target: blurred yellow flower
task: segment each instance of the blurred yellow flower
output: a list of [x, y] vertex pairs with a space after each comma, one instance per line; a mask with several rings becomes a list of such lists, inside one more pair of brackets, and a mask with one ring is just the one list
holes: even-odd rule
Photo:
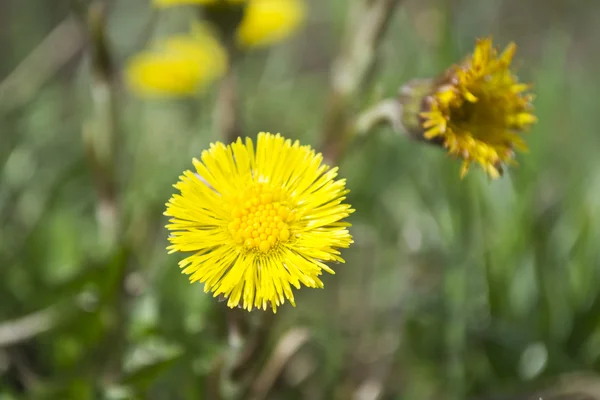
[[431, 94], [424, 99], [424, 112], [420, 113], [426, 131], [424, 135], [426, 139], [440, 140], [451, 155], [463, 159], [461, 178], [466, 174], [472, 161], [480, 164], [490, 177], [497, 178], [501, 175], [503, 164], [515, 163], [513, 149], [526, 150], [526, 146], [520, 134], [537, 120], [532, 111], [533, 95], [524, 93], [530, 88], [529, 84], [520, 83], [510, 70], [510, 66], [516, 47], [514, 43], [509, 44], [500, 56], [489, 38], [478, 40], [473, 54], [462, 63], [449, 69]]
[[192, 95], [212, 81], [219, 78], [225, 73], [227, 65], [226, 53], [217, 40], [207, 32], [197, 31], [189, 35], [180, 35], [171, 37], [159, 43], [154, 50], [140, 52], [129, 61], [126, 70], [126, 77], [130, 87], [139, 94], [149, 96], [175, 96]]
[[184, 273], [190, 275], [190, 282], [201, 281], [205, 291], [228, 298], [228, 306], [233, 308], [241, 304], [248, 312], [255, 308], [266, 309], [269, 304], [274, 311], [287, 300], [295, 306], [292, 286], [299, 289], [301, 284], [314, 288], [324, 287], [319, 277], [323, 271], [334, 273], [325, 263], [329, 261], [344, 262], [337, 248], [347, 248], [353, 241], [347, 229], [351, 224], [341, 221], [354, 211], [350, 205], [343, 203], [348, 192], [345, 188], [345, 179], [335, 180], [338, 170], [321, 164], [323, 157], [310, 148], [277, 135], [260, 132], [255, 148], [251, 139], [241, 140], [226, 146], [221, 143], [212, 144], [209, 150], [202, 152], [201, 161], [193, 159], [196, 173], [186, 170], [174, 187], [180, 191], [169, 200], [165, 214], [170, 217], [170, 252], [196, 252], [179, 263]]
[[244, 16], [237, 32], [238, 41], [242, 47], [258, 47], [270, 45], [286, 38], [298, 28], [304, 17], [305, 10], [303, 0], [249, 0]]
[[154, 0], [154, 4], [159, 7], [166, 7], [180, 5], [214, 5], [227, 3], [232, 4], [245, 4], [244, 15], [237, 29], [236, 34], [238, 45], [243, 48], [250, 48], [268, 46], [285, 39], [297, 29], [304, 18], [305, 14], [304, 0]]

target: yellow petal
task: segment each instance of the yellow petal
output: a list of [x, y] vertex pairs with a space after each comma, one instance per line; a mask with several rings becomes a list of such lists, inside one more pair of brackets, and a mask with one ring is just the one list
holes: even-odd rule
[[442, 128], [438, 125], [435, 126], [428, 130], [424, 133], [424, 137], [429, 140], [430, 140], [442, 134]]
[[466, 100], [472, 103], [474, 103], [478, 101], [478, 98], [470, 92], [469, 91], [465, 91], [463, 94]]
[[501, 62], [505, 65], [510, 65], [511, 62], [514, 55], [516, 51], [516, 45], [513, 41], [507, 45], [507, 46], [502, 53], [500, 57]]
[[456, 96], [455, 89], [451, 87], [440, 91], [435, 94], [436, 99], [442, 104], [449, 104]]
[[531, 84], [525, 83], [519, 83], [521, 84], [516, 84], [512, 85], [511, 90], [514, 93], [521, 93], [531, 88]]
[[463, 179], [467, 174], [469, 170], [470, 162], [466, 160], [464, 160], [461, 167], [460, 174], [460, 178]]
[[489, 176], [493, 179], [498, 179], [500, 176], [500, 174], [498, 170], [494, 165], [490, 164], [486, 166], [486, 169]]
[[489, 37], [484, 39], [480, 39], [477, 41], [475, 49], [473, 55], [473, 66], [477, 67], [483, 65], [488, 60], [492, 44], [492, 41]]
[[537, 117], [532, 114], [528, 113], [519, 113], [519, 114], [512, 116], [511, 117], [510, 122], [512, 126], [519, 127], [524, 127], [532, 124], [536, 122], [537, 122]]

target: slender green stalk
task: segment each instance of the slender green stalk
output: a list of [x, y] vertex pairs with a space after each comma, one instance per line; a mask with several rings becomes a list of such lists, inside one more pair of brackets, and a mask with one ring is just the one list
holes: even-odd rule
[[91, 92], [91, 112], [89, 118], [84, 122], [83, 137], [86, 148], [89, 163], [93, 173], [93, 178], [97, 193], [97, 218], [100, 242], [104, 248], [110, 249], [115, 245], [119, 234], [120, 209], [116, 179], [117, 149], [117, 105], [115, 97], [114, 79], [115, 69], [107, 46], [105, 34], [105, 4], [101, 1], [94, 1], [90, 6], [87, 12], [87, 24], [89, 36], [89, 51], [91, 58], [92, 77]]
[[345, 41], [346, 46], [338, 56], [334, 63], [331, 73], [331, 85], [321, 147], [328, 162], [334, 162], [340, 159], [346, 150], [354, 131], [353, 119], [355, 100], [360, 96], [370, 80], [372, 71], [377, 59], [377, 51], [397, 7], [401, 0], [362, 0], [357, 3], [356, 8], [348, 22]]
[[239, 96], [240, 96], [237, 78], [236, 65], [231, 65], [226, 75], [221, 82], [218, 91], [215, 109], [215, 129], [222, 141], [226, 143], [234, 142], [241, 134], [241, 126], [239, 106]]
[[101, 0], [94, 0], [85, 11], [85, 19], [88, 32], [88, 49], [90, 57], [92, 77], [91, 89], [91, 112], [83, 127], [83, 137], [97, 195], [97, 204], [96, 213], [98, 228], [98, 244], [105, 255], [113, 253], [113, 261], [107, 265], [108, 282], [111, 288], [106, 303], [110, 316], [104, 345], [107, 350], [102, 356], [102, 379], [104, 384], [116, 382], [122, 374], [122, 360], [125, 347], [125, 339], [127, 322], [125, 280], [129, 259], [129, 251], [122, 234], [124, 230], [121, 225], [122, 211], [117, 182], [118, 146], [118, 116], [115, 83], [116, 69], [109, 50], [106, 38], [106, 3]]
[[446, 382], [448, 400], [462, 400], [465, 393], [465, 384], [464, 355], [466, 348], [466, 312], [465, 308], [467, 299], [466, 292], [467, 271], [466, 267], [467, 263], [460, 263], [458, 262], [447, 266], [444, 275], [444, 290], [447, 301], [447, 314], [445, 342], [446, 352]]

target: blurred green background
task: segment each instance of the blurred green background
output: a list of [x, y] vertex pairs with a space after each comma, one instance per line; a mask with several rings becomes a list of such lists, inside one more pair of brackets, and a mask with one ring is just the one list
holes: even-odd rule
[[[399, 5], [382, 40], [376, 68], [364, 92], [351, 102], [352, 113], [393, 95], [410, 79], [435, 75], [470, 52], [477, 37], [492, 35], [497, 44], [518, 43], [517, 68], [521, 80], [535, 82], [537, 125], [526, 137], [531, 152], [518, 155], [519, 166], [492, 183], [475, 167], [465, 180], [458, 179], [460, 164], [439, 149], [414, 142], [384, 126], [353, 142], [340, 163], [342, 176], [348, 179], [355, 245], [343, 252], [347, 264], [335, 266], [337, 275], [324, 277], [324, 290], [298, 290], [297, 307], [283, 306], [276, 314], [230, 310], [182, 276], [177, 266], [180, 255], [167, 255], [164, 206], [179, 175], [210, 142], [221, 139], [212, 127], [217, 85], [194, 99], [149, 101], [134, 97], [122, 84], [119, 73], [127, 58], [167, 32], [187, 30], [191, 7], [154, 12], [146, 0], [107, 1], [106, 42], [112, 60], [114, 113], [106, 113], [104, 86], [94, 79], [90, 48], [80, 16], [87, 3], [52, 0], [0, 0], [0, 400], [19, 399], [408, 399], [600, 399], [600, 159], [596, 153], [600, 146], [600, 52], [600, 2], [560, 0], [407, 0]], [[343, 46], [346, 23], [355, 0], [311, 0], [307, 23], [293, 38], [274, 47], [248, 54], [238, 69], [243, 134], [254, 137], [258, 131], [280, 132], [285, 136], [319, 147], [329, 97], [331, 64]], [[119, 210], [117, 243], [109, 243], [111, 208], [106, 209], [84, 138], [89, 125], [115, 130], [117, 151], [112, 170]]]

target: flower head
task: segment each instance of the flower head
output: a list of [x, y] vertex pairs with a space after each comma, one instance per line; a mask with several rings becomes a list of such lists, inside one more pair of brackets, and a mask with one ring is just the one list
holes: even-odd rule
[[243, 47], [260, 47], [270, 45], [286, 38], [299, 26], [304, 16], [304, 3], [300, 0], [249, 0], [243, 19], [237, 31], [237, 37], [239, 44]]
[[141, 52], [129, 60], [126, 71], [127, 80], [131, 88], [139, 94], [151, 96], [173, 96], [192, 95], [209, 83], [223, 75], [226, 69], [227, 59], [225, 52], [215, 38], [206, 32], [195, 32], [189, 35], [180, 35], [171, 37], [157, 44], [156, 48], [150, 51]]
[[253, 48], [271, 45], [285, 39], [298, 28], [304, 17], [305, 13], [304, 0], [153, 0], [156, 7], [167, 7], [181, 5], [192, 5], [219, 6], [221, 11], [230, 9], [233, 14], [239, 9], [235, 5], [244, 5], [243, 16], [239, 24], [235, 29], [236, 41], [240, 48]]
[[169, 200], [165, 215], [172, 217], [167, 228], [171, 231], [169, 251], [195, 252], [179, 263], [192, 282], [199, 281], [205, 284], [204, 290], [228, 298], [228, 307], [241, 305], [250, 312], [254, 308], [266, 309], [269, 303], [274, 312], [287, 299], [295, 306], [292, 286], [299, 289], [301, 284], [314, 288], [324, 286], [319, 277], [323, 271], [334, 273], [324, 262], [344, 262], [337, 248], [347, 248], [353, 241], [347, 229], [351, 224], [342, 221], [355, 210], [343, 202], [347, 193], [344, 179], [336, 180], [338, 170], [322, 164], [323, 157], [307, 146], [285, 139], [278, 134], [260, 133], [255, 147], [251, 139], [238, 140], [230, 145], [216, 143], [201, 154], [201, 160], [193, 160], [196, 172], [186, 171], [174, 187], [180, 191]]
[[441, 141], [450, 154], [463, 160], [461, 176], [466, 174], [472, 161], [478, 163], [493, 179], [502, 175], [502, 165], [514, 163], [513, 149], [526, 150], [526, 145], [519, 134], [536, 121], [531, 104], [533, 95], [524, 93], [530, 88], [529, 84], [519, 83], [510, 70], [510, 66], [516, 47], [512, 42], [501, 54], [492, 45], [492, 40], [488, 38], [478, 40], [473, 54], [461, 64], [450, 68], [435, 86], [433, 92], [425, 97], [424, 105], [425, 109], [421, 115], [425, 139]]

